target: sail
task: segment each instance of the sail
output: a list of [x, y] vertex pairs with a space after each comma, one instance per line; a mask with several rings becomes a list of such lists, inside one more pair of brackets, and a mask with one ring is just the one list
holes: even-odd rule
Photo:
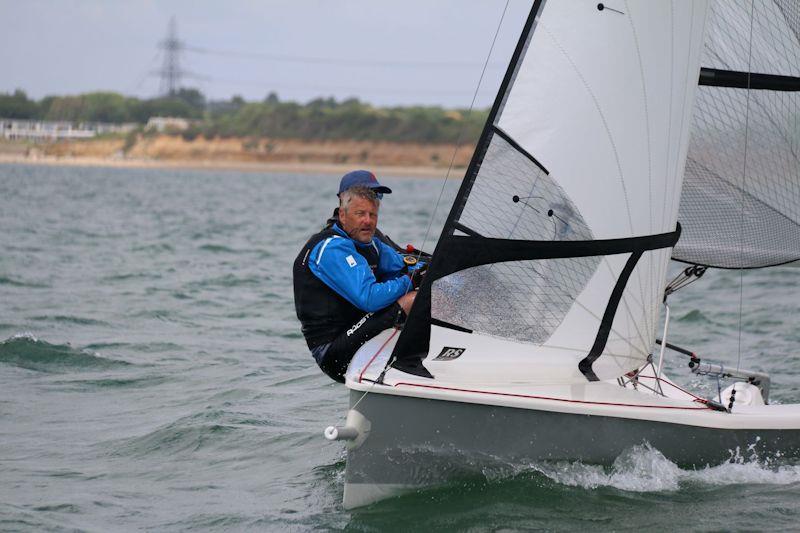
[[679, 2], [535, 2], [503, 84], [438, 243], [430, 269], [395, 349], [395, 368], [424, 375], [428, 369], [437, 379], [464, 382], [576, 383], [617, 377], [640, 366], [651, 353], [667, 264], [679, 231], [676, 222], [707, 4], [704, 0]]
[[703, 69], [692, 119], [691, 138], [679, 216], [684, 231], [672, 257], [683, 261], [722, 268], [755, 268], [800, 260], [800, 3], [795, 0], [717, 0], [711, 4], [701, 65]]

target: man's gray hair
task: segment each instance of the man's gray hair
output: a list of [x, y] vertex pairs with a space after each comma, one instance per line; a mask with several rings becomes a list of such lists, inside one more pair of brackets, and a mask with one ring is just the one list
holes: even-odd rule
[[340, 194], [340, 209], [346, 212], [352, 199], [357, 197], [368, 200], [378, 209], [380, 205], [380, 201], [372, 188], [358, 185], [346, 190]]

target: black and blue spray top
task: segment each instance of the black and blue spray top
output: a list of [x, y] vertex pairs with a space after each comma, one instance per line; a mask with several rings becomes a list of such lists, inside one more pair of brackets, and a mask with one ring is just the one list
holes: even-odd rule
[[361, 243], [350, 238], [337, 223], [310, 238], [299, 254], [294, 265], [294, 286], [296, 311], [302, 325], [302, 331], [310, 348], [329, 342], [353, 324], [363, 314], [377, 311], [390, 305], [412, 289], [411, 281], [405, 274], [405, 264], [401, 255], [388, 245], [376, 238], [367, 243]]

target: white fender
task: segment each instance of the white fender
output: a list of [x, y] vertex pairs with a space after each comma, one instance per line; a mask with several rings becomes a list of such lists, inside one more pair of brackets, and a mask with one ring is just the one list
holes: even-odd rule
[[330, 441], [341, 440], [347, 441], [347, 448], [351, 449], [359, 447], [366, 439], [370, 433], [371, 423], [361, 413], [353, 409], [349, 409], [345, 425], [343, 426], [328, 426], [324, 431], [325, 438]]

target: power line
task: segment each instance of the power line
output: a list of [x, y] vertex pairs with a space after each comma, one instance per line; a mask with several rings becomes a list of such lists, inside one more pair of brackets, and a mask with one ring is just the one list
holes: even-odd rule
[[462, 95], [467, 94], [471, 95], [474, 91], [466, 90], [432, 90], [428, 88], [416, 90], [412, 89], [406, 90], [384, 87], [347, 86], [329, 85], [310, 85], [306, 84], [298, 85], [252, 80], [246, 80], [215, 77], [203, 77], [204, 81], [227, 83], [241, 85], [247, 85], [267, 88], [296, 89], [319, 92], [332, 91], [350, 91], [356, 93], [406, 94], [411, 95], [418, 95], [423, 94], [430, 95], [434, 94], [443, 95]]
[[[228, 57], [236, 57], [244, 59], [254, 59], [278, 62], [286, 62], [308, 64], [319, 64], [362, 67], [369, 67], [436, 68], [482, 68], [482, 63], [458, 61], [413, 61], [391, 60], [370, 60], [342, 58], [306, 56], [282, 55], [243, 51], [227, 50], [217, 50], [203, 47], [191, 46], [184, 46], [186, 51], [207, 55], [214, 55]], [[498, 68], [503, 65], [489, 65], [490, 68]]]
[[[484, 66], [480, 63], [456, 61], [434, 61], [372, 60], [326, 57], [283, 55], [243, 51], [214, 49], [190, 45], [178, 38], [175, 16], [170, 18], [166, 37], [158, 43], [158, 47], [163, 53], [162, 69], [150, 72], [160, 77], [160, 94], [164, 96], [173, 96], [180, 90], [183, 79], [188, 78], [206, 82], [256, 86], [272, 89], [277, 88], [320, 92], [325, 93], [346, 91], [356, 94], [370, 93], [391, 94], [431, 94], [448, 95], [469, 94], [466, 90], [432, 90], [428, 88], [421, 91], [376, 87], [323, 86], [295, 85], [253, 80], [241, 80], [204, 75], [188, 71], [182, 67], [182, 52], [257, 60], [306, 64], [318, 64], [355, 67], [426, 68], [457, 68], [472, 69]], [[490, 69], [501, 65], [489, 65]], [[141, 79], [136, 85], [141, 85]]]

